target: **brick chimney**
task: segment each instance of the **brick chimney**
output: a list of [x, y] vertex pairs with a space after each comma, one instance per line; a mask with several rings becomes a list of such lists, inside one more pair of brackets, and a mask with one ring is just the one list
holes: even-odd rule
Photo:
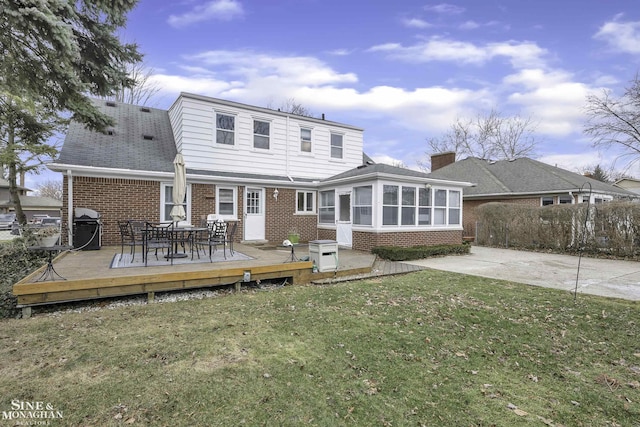
[[431, 155], [431, 173], [437, 170], [455, 162], [456, 153], [452, 151], [448, 152], [440, 153]]

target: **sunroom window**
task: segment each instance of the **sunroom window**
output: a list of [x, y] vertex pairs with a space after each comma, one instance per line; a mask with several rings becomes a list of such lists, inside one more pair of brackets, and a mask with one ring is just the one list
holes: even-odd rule
[[353, 223], [357, 225], [372, 225], [372, 186], [363, 186], [354, 188], [353, 215]]
[[399, 205], [398, 207], [399, 197], [399, 186], [385, 185], [383, 187], [383, 225], [398, 225], [398, 213]]

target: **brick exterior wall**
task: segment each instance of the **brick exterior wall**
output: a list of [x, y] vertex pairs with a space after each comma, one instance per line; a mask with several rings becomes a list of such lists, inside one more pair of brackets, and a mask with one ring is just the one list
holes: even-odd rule
[[[159, 221], [161, 183], [157, 181], [113, 178], [73, 177], [74, 206], [92, 209], [101, 214], [103, 226], [102, 246], [120, 245], [120, 237], [117, 220], [142, 219], [152, 222]], [[279, 188], [277, 201], [273, 196], [274, 187], [268, 187], [265, 192], [265, 206], [266, 210], [265, 239], [276, 244], [286, 239], [290, 231], [296, 229], [300, 235], [300, 242], [306, 242], [317, 239], [328, 240], [336, 240], [336, 230], [317, 228], [317, 214], [309, 215], [296, 215], [296, 190]], [[353, 231], [353, 249], [369, 251], [376, 246], [394, 245], [398, 246], [431, 245], [451, 243], [460, 243], [462, 239], [462, 231], [427, 231], [384, 233]], [[197, 224], [209, 214], [215, 212], [215, 184], [191, 184], [191, 224]], [[241, 185], [238, 189], [237, 217], [239, 221], [234, 241], [241, 241], [244, 235], [243, 221], [244, 189]], [[68, 181], [65, 175], [63, 181], [63, 227], [67, 227], [68, 195]], [[62, 238], [66, 240], [66, 233]]]
[[297, 202], [295, 189], [288, 189], [278, 188], [278, 200], [273, 197], [275, 187], [267, 187], [265, 194], [265, 203], [267, 215], [266, 222], [265, 239], [271, 242], [280, 243], [286, 239], [290, 231], [296, 230], [300, 235], [300, 242], [306, 242], [317, 239], [317, 214], [308, 215], [296, 214], [296, 210]]
[[[113, 178], [73, 177], [74, 201], [74, 207], [80, 207], [92, 209], [101, 214], [103, 226], [102, 233], [102, 246], [120, 245], [120, 236], [116, 221], [128, 219], [142, 219], [152, 222], [160, 221], [160, 182], [155, 181]], [[215, 199], [212, 197], [215, 191], [215, 185], [191, 184], [191, 224], [199, 224], [200, 218], [206, 218], [207, 214], [215, 212]], [[68, 227], [68, 181], [65, 175], [63, 181], [63, 227]]]
[[406, 247], [423, 245], [430, 246], [444, 244], [458, 244], [462, 243], [462, 230], [430, 230], [428, 231], [417, 231], [397, 232], [379, 233], [371, 232], [353, 231], [353, 242], [352, 247], [357, 250], [370, 251], [373, 247], [380, 246], [393, 246]]

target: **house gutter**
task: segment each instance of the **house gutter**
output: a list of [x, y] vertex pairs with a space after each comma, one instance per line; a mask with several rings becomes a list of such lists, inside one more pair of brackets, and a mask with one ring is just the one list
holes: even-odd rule
[[376, 172], [374, 173], [355, 176], [332, 180], [326, 180], [321, 182], [321, 187], [342, 184], [353, 182], [369, 181], [377, 179], [386, 179], [396, 181], [400, 180], [404, 182], [408, 182], [422, 184], [440, 185], [462, 187], [473, 187], [477, 185], [471, 182], [461, 181], [446, 180], [431, 178], [425, 178]]
[[[62, 172], [67, 171], [68, 175], [72, 171], [78, 176], [109, 178], [119, 177], [119, 178], [155, 180], [160, 181], [172, 181], [174, 174], [173, 172], [163, 172], [143, 171], [127, 169], [120, 169], [62, 164], [57, 163], [46, 165], [51, 171]], [[187, 173], [187, 179], [188, 183], [213, 184], [219, 183], [226, 184], [243, 185], [248, 184], [266, 186], [287, 187], [287, 183], [291, 188], [318, 188], [317, 182], [310, 182], [298, 181], [294, 183], [293, 179], [287, 175], [286, 180], [274, 180], [259, 178], [209, 176]]]

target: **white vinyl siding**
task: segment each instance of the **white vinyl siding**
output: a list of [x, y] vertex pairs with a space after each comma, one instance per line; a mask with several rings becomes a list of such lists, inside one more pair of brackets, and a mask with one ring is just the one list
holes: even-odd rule
[[[318, 180], [322, 180], [362, 165], [363, 133], [361, 129], [328, 121], [291, 115], [274, 111], [272, 115], [266, 110], [253, 107], [241, 108], [241, 104], [220, 102], [196, 95], [182, 94], [170, 109], [169, 114], [174, 131], [176, 145], [180, 144], [187, 168], [195, 170], [268, 175]], [[269, 150], [254, 148], [254, 120], [269, 122]], [[218, 143], [218, 130], [225, 135], [222, 142], [231, 142], [230, 129], [217, 129], [217, 114], [233, 116], [233, 144]], [[342, 135], [342, 159], [331, 158], [331, 133]], [[309, 129], [312, 139], [310, 152], [303, 151], [302, 140], [308, 136], [307, 132], [302, 133], [301, 129]]]

